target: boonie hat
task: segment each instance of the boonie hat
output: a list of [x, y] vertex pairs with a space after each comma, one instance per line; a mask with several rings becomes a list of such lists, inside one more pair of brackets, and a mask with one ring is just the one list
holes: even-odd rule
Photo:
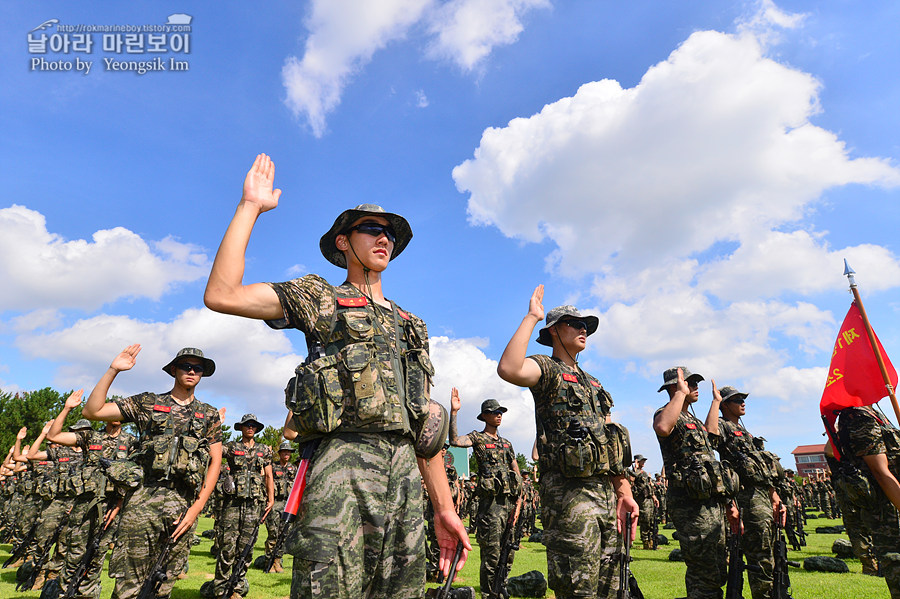
[[564, 305], [552, 309], [547, 314], [545, 320], [546, 326], [539, 330], [537, 341], [538, 343], [552, 348], [552, 339], [549, 332], [549, 328], [555, 324], [562, 318], [567, 316], [584, 321], [587, 326], [586, 334], [589, 336], [597, 330], [599, 323], [598, 317], [589, 315], [582, 315], [577, 308], [571, 305]]
[[372, 216], [385, 218], [393, 229], [396, 236], [390, 260], [392, 260], [401, 254], [413, 236], [410, 225], [404, 217], [393, 213], [388, 213], [380, 206], [373, 204], [361, 204], [354, 208], [346, 210], [339, 215], [331, 227], [320, 239], [320, 251], [327, 260], [338, 267], [346, 268], [347, 264], [345, 254], [335, 246], [335, 240], [338, 235], [343, 234], [355, 221], [366, 216]]
[[234, 427], [236, 430], [240, 430], [248, 424], [252, 423], [257, 432], [262, 431], [265, 427], [262, 423], [257, 420], [255, 414], [249, 413], [245, 414], [239, 422], [235, 423]]
[[208, 358], [204, 357], [203, 353], [200, 349], [187, 347], [181, 349], [171, 361], [161, 369], [174, 377], [174, 365], [180, 358], [189, 357], [200, 359], [203, 366], [204, 371], [201, 377], [211, 377], [215, 370], [215, 365], [214, 361]]
[[289, 441], [286, 440], [282, 442], [281, 443], [278, 448], [278, 451], [289, 451], [293, 452], [295, 450], [294, 449]]
[[724, 386], [719, 389], [719, 393], [723, 401], [728, 401], [732, 399], [746, 399], [749, 394], [738, 391], [735, 387], [731, 386]]
[[82, 418], [77, 421], [69, 427], [69, 431], [87, 430], [92, 428], [91, 422], [89, 420]]
[[685, 382], [697, 382], [705, 380], [703, 376], [697, 373], [692, 373], [690, 370], [683, 366], [675, 366], [664, 371], [663, 375], [664, 381], [662, 386], [658, 389], [658, 393], [664, 390], [668, 386], [677, 383], [677, 369], [681, 368]]
[[498, 411], [504, 413], [508, 411], [507, 408], [501, 406], [496, 399], [488, 399], [483, 401], [481, 407], [481, 413], [477, 417], [478, 420], [484, 421], [483, 414], [487, 412], [494, 412]]
[[634, 461], [646, 461], [647, 459], [642, 454], [638, 454], [634, 456]]

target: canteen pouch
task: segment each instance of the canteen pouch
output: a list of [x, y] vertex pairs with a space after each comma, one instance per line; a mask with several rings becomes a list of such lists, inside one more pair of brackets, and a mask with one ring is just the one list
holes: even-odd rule
[[431, 384], [435, 371], [427, 351], [421, 348], [406, 351], [403, 355], [403, 365], [405, 370], [406, 394], [406, 408], [409, 414], [410, 426], [417, 441], [419, 441], [426, 419], [429, 414], [429, 407], [428, 400]]
[[597, 454], [595, 446], [589, 436], [578, 438], [568, 435], [562, 448], [560, 461], [561, 471], [564, 476], [571, 478], [581, 478], [590, 476], [594, 474], [596, 458]]
[[382, 422], [386, 420], [388, 407], [382, 390], [376, 393], [374, 344], [366, 341], [345, 346], [339, 353], [343, 373], [353, 391], [353, 397], [356, 409], [356, 420], [355, 425], [361, 426], [375, 422]]
[[343, 412], [343, 394], [337, 366], [338, 355], [320, 357], [308, 364], [304, 363], [297, 367], [295, 371], [296, 375], [290, 379], [285, 390], [286, 407], [292, 411], [294, 424], [300, 436], [318, 435], [332, 432], [340, 426]]

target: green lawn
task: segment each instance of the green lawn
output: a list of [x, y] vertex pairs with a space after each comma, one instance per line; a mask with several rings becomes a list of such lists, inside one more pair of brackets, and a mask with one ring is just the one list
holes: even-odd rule
[[[853, 599], [889, 596], [883, 579], [862, 575], [860, 563], [856, 560], [847, 560], [851, 574], [812, 573], [793, 568], [790, 573], [794, 598], [799, 599]], [[666, 599], [685, 596], [683, 563], [668, 561], [668, 554], [678, 543], [674, 542], [655, 551], [647, 551], [635, 548], [632, 553], [635, 560], [632, 569], [647, 599]], [[173, 599], [197, 599], [202, 582], [213, 579], [215, 561], [209, 552], [211, 541], [203, 538], [201, 543], [193, 548], [190, 560], [190, 570], [186, 579], [179, 581], [172, 595]], [[285, 599], [289, 596], [291, 557], [285, 555], [285, 574], [266, 574], [251, 568], [249, 575], [251, 589], [249, 599]], [[546, 573], [546, 558], [544, 545], [524, 542], [517, 555], [511, 575], [517, 575], [535, 569]], [[839, 535], [811, 534], [803, 551], [789, 553], [790, 559], [800, 561], [812, 555], [831, 555], [831, 544]], [[0, 570], [0, 598], [38, 599], [40, 591], [15, 592], [14, 570]], [[478, 576], [479, 551], [473, 535], [471, 540], [475, 548], [454, 586], [473, 586], [479, 591]], [[840, 524], [840, 521], [819, 519], [809, 520], [808, 529], [811, 533], [817, 526]], [[112, 581], [104, 575], [101, 599], [107, 599], [111, 596]], [[0, 561], [4, 561], [9, 554], [10, 545], [0, 545]], [[202, 517], [198, 531], [212, 527], [212, 520]], [[262, 530], [255, 555], [261, 554], [265, 536]], [[745, 582], [744, 597], [750, 598], [749, 587]], [[672, 531], [664, 529], [663, 533], [670, 537]]]

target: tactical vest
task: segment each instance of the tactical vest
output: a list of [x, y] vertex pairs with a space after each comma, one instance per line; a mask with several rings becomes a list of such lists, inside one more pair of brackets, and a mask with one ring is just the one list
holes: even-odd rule
[[[846, 408], [840, 412], [839, 418], [838, 434], [845, 453], [851, 453], [850, 430], [853, 421], [867, 416], [875, 421], [880, 436], [885, 446], [885, 453], [890, 471], [896, 477], [900, 476], [900, 432], [869, 406]], [[843, 465], [839, 474], [838, 484], [842, 485], [844, 491], [850, 498], [852, 502], [858, 505], [866, 505], [872, 498], [873, 490], [880, 487], [861, 455], [843, 455], [839, 464]]]
[[84, 457], [83, 464], [81, 471], [81, 493], [94, 493], [101, 492], [105, 494], [106, 490], [106, 478], [105, 474], [100, 466], [100, 458], [105, 457], [104, 452], [105, 447], [103, 441], [106, 434], [90, 431], [82, 447], [82, 453]]
[[753, 442], [753, 436], [742, 426], [720, 417], [719, 422], [720, 434], [722, 438], [719, 448], [719, 453], [723, 462], [736, 471], [739, 477], [741, 486], [745, 489], [753, 487], [762, 487], [767, 488], [773, 486], [778, 477], [777, 469], [763, 453], [757, 449]]
[[[422, 427], [427, 416], [428, 396], [434, 371], [426, 347], [427, 333], [421, 321], [409, 315], [392, 302], [393, 310], [389, 312], [373, 305], [350, 283], [334, 288], [336, 295], [334, 312], [320, 314], [311, 335], [321, 342], [325, 355], [298, 366], [286, 389], [286, 405], [291, 411], [301, 442], [333, 432], [369, 432], [398, 431], [415, 439]], [[390, 340], [389, 329], [394, 331], [399, 347], [394, 347]]]
[[35, 475], [35, 490], [43, 500], [52, 500], [56, 492], [58, 483], [57, 480], [57, 470], [53, 461], [49, 460], [40, 460], [42, 461], [32, 462]]
[[234, 490], [233, 497], [243, 499], [263, 499], [267, 497], [265, 488], [264, 467], [270, 461], [267, 457], [266, 446], [257, 442], [249, 448], [240, 441], [233, 441], [230, 445], [227, 455], [230, 468], [230, 473], [234, 480]]
[[459, 489], [457, 484], [455, 484], [459, 478], [455, 466], [449, 464], [445, 464], [445, 471], [451, 491], [451, 496], [455, 504], [459, 494]]
[[704, 500], [714, 497], [731, 498], [737, 493], [740, 483], [735, 471], [716, 460], [703, 423], [690, 413], [681, 411], [674, 427], [668, 437], [658, 437], [670, 491], [674, 493], [682, 493], [693, 499]]
[[[545, 396], [534, 395], [537, 418], [539, 463], [542, 471], [557, 471], [568, 477], [585, 477], [597, 475], [620, 475], [628, 464], [623, 465], [621, 444], [611, 444], [607, 434], [605, 419], [612, 405], [612, 399], [597, 379], [578, 368], [572, 369], [560, 361], [544, 355], [530, 356], [540, 365], [545, 377], [549, 377], [551, 385]], [[630, 455], [630, 445], [627, 450]]]
[[296, 472], [296, 466], [290, 463], [284, 465], [278, 464], [273, 464], [273, 472], [275, 492], [275, 500], [284, 500], [289, 496], [290, 492]]
[[473, 441], [473, 450], [478, 466], [476, 494], [488, 496], [507, 495], [517, 496], [520, 484], [516, 473], [512, 465], [515, 460], [515, 456], [511, 443], [502, 437], [493, 437], [483, 432], [474, 431], [468, 435]]
[[[113, 461], [127, 459], [135, 440], [134, 436], [121, 430], [117, 436], [112, 436], [105, 432], [101, 434], [101, 442], [103, 446], [102, 456]], [[107, 478], [105, 489], [106, 495], [116, 493], [116, 486], [112, 481]]]
[[151, 407], [151, 414], [149, 422], [137, 442], [138, 450], [132, 458], [144, 467], [144, 485], [150, 485], [160, 483], [179, 487], [193, 494], [198, 494], [204, 480], [209, 460], [209, 441], [204, 435], [210, 415], [206, 413], [203, 405], [195, 398], [188, 407], [191, 412], [190, 419], [182, 429], [176, 430], [173, 407], [177, 405], [169, 393], [159, 396], [154, 396], [156, 402]]
[[652, 499], [653, 495], [653, 483], [647, 473], [643, 471], [635, 472], [635, 479], [632, 485], [632, 493], [635, 500], [640, 502], [644, 502]]

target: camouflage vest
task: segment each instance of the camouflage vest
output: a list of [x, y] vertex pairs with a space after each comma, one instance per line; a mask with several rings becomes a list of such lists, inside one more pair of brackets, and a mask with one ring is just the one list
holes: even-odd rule
[[[393, 310], [388, 312], [370, 304], [367, 298], [348, 282], [336, 288], [335, 310], [321, 313], [312, 334], [325, 347], [325, 355], [298, 367], [286, 390], [286, 405], [292, 411], [301, 442], [333, 432], [371, 432], [398, 431], [415, 439], [427, 416], [428, 396], [434, 371], [426, 347], [427, 333], [423, 323], [402, 310], [392, 302]], [[394, 331], [398, 342], [396, 347], [391, 341], [389, 329]]]
[[[113, 436], [103, 431], [100, 437], [103, 448], [101, 452], [103, 457], [114, 461], [127, 459], [135, 442], [135, 437], [121, 429], [117, 436]], [[116, 492], [116, 487], [114, 483], [107, 479], [105, 487], [106, 494], [111, 494]]]
[[[628, 464], [622, 464], [621, 444], [610, 443], [605, 421], [612, 405], [612, 399], [597, 379], [578, 368], [571, 368], [562, 362], [545, 355], [529, 356], [540, 365], [548, 384], [540, 387], [547, 390], [545, 395], [539, 395], [532, 387], [535, 403], [538, 437], [539, 464], [542, 471], [557, 471], [568, 477], [586, 477], [596, 475], [621, 475]], [[630, 446], [626, 449], [630, 455]]]
[[681, 411], [674, 427], [667, 437], [657, 437], [661, 450], [670, 492], [684, 494], [693, 499], [704, 500], [714, 497], [732, 497], [737, 493], [740, 483], [734, 471], [716, 460], [705, 427], [702, 422], [687, 411]]
[[[889, 422], [885, 420], [870, 406], [845, 408], [839, 412], [838, 433], [843, 450], [839, 475], [837, 482], [854, 504], [865, 505], [871, 500], [873, 490], [879, 487], [878, 483], [862, 456], [854, 455], [851, 439], [855, 428], [865, 428], [862, 432], [871, 431], [867, 437], [880, 437], [885, 447], [885, 453], [890, 471], [896, 477], [900, 476], [900, 432]], [[874, 424], [875, 430], [869, 428]]]
[[83, 492], [83, 487], [81, 473], [84, 457], [83, 452], [77, 452], [73, 448], [65, 446], [60, 446], [55, 449], [56, 475], [57, 487], [56, 496], [67, 497], [75, 497]]
[[35, 492], [44, 500], [52, 500], [56, 491], [58, 483], [57, 480], [57, 470], [53, 461], [50, 460], [32, 461], [35, 479]]
[[296, 473], [297, 467], [289, 462], [285, 465], [277, 464], [273, 464], [273, 472], [275, 492], [275, 500], [283, 500], [288, 498]]
[[445, 471], [447, 478], [449, 485], [450, 483], [451, 494], [452, 498], [455, 504], [458, 497], [459, 491], [458, 485], [454, 483], [460, 478], [454, 465], [449, 464], [445, 464]]
[[156, 396], [147, 427], [142, 431], [137, 443], [138, 448], [133, 459], [144, 467], [144, 484], [148, 486], [158, 483], [176, 486], [192, 494], [199, 493], [204, 480], [209, 460], [209, 443], [204, 434], [209, 420], [216, 413], [211, 407], [201, 403], [195, 398], [188, 407], [191, 413], [189, 421], [176, 429], [173, 408], [176, 404], [170, 394]]
[[514, 451], [510, 442], [502, 437], [493, 437], [483, 432], [474, 431], [468, 435], [473, 440], [473, 453], [478, 464], [478, 472], [476, 493], [487, 496], [506, 495], [517, 495], [519, 490], [519, 481], [513, 466], [515, 459]]
[[632, 485], [632, 493], [635, 500], [641, 502], [651, 500], [654, 494], [653, 483], [649, 476], [645, 471], [641, 470], [640, 472], [634, 472], [635, 479]]
[[721, 439], [718, 449], [722, 461], [737, 472], [741, 486], [745, 489], [756, 487], [768, 488], [774, 486], [774, 482], [778, 477], [777, 470], [768, 457], [756, 448], [753, 442], [753, 436], [739, 423], [735, 423], [719, 417], [719, 428]]
[[263, 499], [268, 497], [265, 487], [264, 468], [270, 460], [267, 451], [268, 447], [257, 442], [251, 447], [247, 447], [241, 440], [229, 442], [229, 448], [226, 453], [230, 469], [230, 473], [234, 480], [234, 497], [245, 499]]

